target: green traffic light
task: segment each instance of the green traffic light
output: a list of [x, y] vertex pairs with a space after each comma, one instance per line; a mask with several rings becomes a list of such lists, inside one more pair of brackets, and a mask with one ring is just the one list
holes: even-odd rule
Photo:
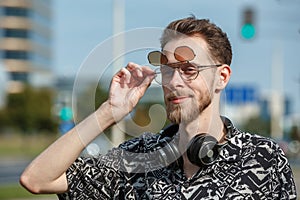
[[241, 34], [243, 38], [248, 40], [253, 38], [255, 34], [255, 27], [251, 24], [247, 23], [249, 24], [244, 24], [241, 29]]
[[72, 119], [73, 117], [73, 113], [71, 108], [67, 107], [63, 107], [60, 112], [60, 116], [61, 120], [66, 121], [68, 121]]

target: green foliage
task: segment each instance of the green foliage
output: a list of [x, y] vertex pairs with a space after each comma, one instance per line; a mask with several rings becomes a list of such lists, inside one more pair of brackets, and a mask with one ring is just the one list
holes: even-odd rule
[[[0, 199], [6, 200], [13, 199], [17, 199], [15, 198], [22, 199], [20, 198], [33, 199], [37, 199], [37, 198], [41, 199], [41, 194], [40, 196], [34, 195], [25, 190], [24, 188], [19, 185], [3, 185], [5, 186], [0, 186]], [[43, 198], [47, 199], [51, 198], [55, 199], [56, 197], [56, 195], [42, 195]]]
[[108, 96], [108, 90], [107, 92], [104, 88], [103, 89], [99, 83], [96, 89], [95, 102], [95, 107], [98, 108], [101, 104], [107, 100]]
[[[43, 132], [39, 132], [34, 134], [26, 134], [18, 133], [10, 131], [4, 131], [6, 132], [0, 134], [0, 158], [18, 159], [22, 157], [29, 158], [33, 158], [37, 156], [39, 154], [47, 147], [56, 140], [59, 135], [57, 134], [48, 134]], [[0, 160], [1, 163], [3, 161], [1, 160]]]
[[27, 85], [22, 92], [13, 94], [8, 94], [7, 99], [7, 104], [5, 108], [0, 111], [0, 129], [7, 128], [13, 128], [21, 131], [27, 133], [43, 130], [51, 132], [55, 132], [57, 129], [57, 122], [53, 119], [51, 111], [52, 107], [53, 91], [45, 88], [41, 89], [36, 89]]
[[270, 120], [267, 120], [259, 116], [255, 116], [251, 118], [245, 123], [244, 124], [241, 129], [251, 133], [255, 133], [263, 136], [270, 137], [271, 128], [270, 125]]
[[293, 140], [295, 140], [300, 141], [300, 131], [298, 127], [296, 126], [292, 126], [290, 131], [289, 132], [289, 137]]
[[[85, 118], [98, 108], [108, 97], [108, 91], [104, 89], [101, 85], [97, 83], [91, 82], [91, 83], [77, 95], [77, 107], [76, 120], [77, 122], [82, 120]], [[93, 101], [94, 102], [89, 102], [89, 97], [93, 96], [94, 94], [95, 98]], [[94, 88], [95, 84], [97, 84], [96, 91]]]

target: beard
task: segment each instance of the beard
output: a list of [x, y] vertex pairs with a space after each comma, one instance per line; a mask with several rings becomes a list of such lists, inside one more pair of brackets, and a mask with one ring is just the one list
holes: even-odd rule
[[[206, 92], [199, 94], [200, 98], [198, 99], [195, 98], [194, 94], [181, 91], [176, 91], [166, 96], [165, 99], [167, 114], [169, 120], [173, 123], [180, 124], [178, 123], [185, 122], [190, 122], [194, 120], [211, 104], [212, 100], [210, 94], [208, 90], [204, 91]], [[168, 101], [168, 98], [173, 97], [175, 96], [189, 96], [191, 100], [192, 101], [182, 103], [180, 104], [173, 104]]]

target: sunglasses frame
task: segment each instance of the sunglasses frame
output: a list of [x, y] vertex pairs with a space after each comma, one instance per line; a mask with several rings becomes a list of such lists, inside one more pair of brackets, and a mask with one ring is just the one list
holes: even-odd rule
[[[190, 61], [194, 59], [196, 55], [193, 50], [193, 49], [187, 46], [180, 46], [175, 49], [174, 54], [175, 59], [180, 62], [186, 62]], [[154, 66], [166, 65], [168, 62], [168, 60], [166, 56], [163, 52], [159, 51], [151, 51], [153, 52], [149, 52], [147, 57], [150, 64]], [[183, 52], [185, 51], [183, 50], [189, 50], [185, 52], [192, 54], [193, 55], [189, 55], [185, 56]], [[154, 55], [157, 54], [156, 56]], [[181, 54], [180, 52], [181, 50]], [[157, 62], [158, 61], [160, 62]]]

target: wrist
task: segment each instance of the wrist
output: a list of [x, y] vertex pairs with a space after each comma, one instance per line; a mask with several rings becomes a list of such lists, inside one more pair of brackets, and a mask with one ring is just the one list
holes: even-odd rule
[[123, 119], [128, 113], [130, 113], [129, 109], [125, 109], [129, 106], [125, 104], [121, 106], [118, 106], [111, 104], [112, 103], [108, 100], [102, 104], [96, 111], [97, 118], [102, 121], [103, 118], [106, 119], [105, 121], [110, 123], [110, 125], [116, 124], [117, 123]]
[[105, 101], [105, 102], [101, 104], [99, 108], [94, 112], [94, 114], [98, 122], [100, 130], [102, 131], [109, 127], [110, 126], [118, 122], [116, 120], [115, 118], [112, 109], [113, 111], [111, 104], [107, 101]]

